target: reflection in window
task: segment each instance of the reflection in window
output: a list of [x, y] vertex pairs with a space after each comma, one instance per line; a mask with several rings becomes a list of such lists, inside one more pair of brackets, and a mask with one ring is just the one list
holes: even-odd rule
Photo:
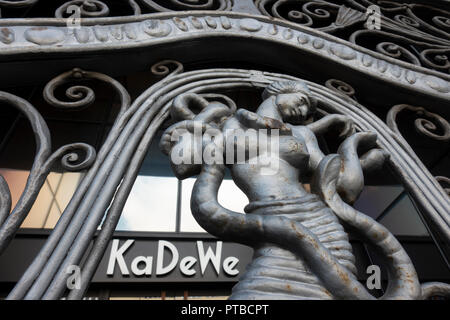
[[124, 207], [120, 221], [116, 230], [139, 231], [149, 231], [174, 232], [176, 225], [177, 191], [177, 179], [174, 177], [164, 177], [139, 175], [136, 180]]
[[[116, 230], [121, 231], [175, 232], [207, 232], [200, 227], [192, 215], [190, 208], [190, 198], [196, 178], [190, 178], [180, 181], [174, 176], [169, 159], [159, 148], [160, 134], [154, 138], [144, 160], [124, 208]], [[247, 198], [234, 184], [227, 176], [219, 190], [219, 202], [228, 209], [241, 212], [248, 202]]]
[[[56, 224], [58, 220], [71, 198], [82, 178], [82, 173], [72, 172], [59, 173], [57, 172], [51, 172], [44, 183], [32, 208], [21, 226], [23, 228], [39, 228], [52, 229]], [[0, 169], [0, 173], [6, 180], [10, 189], [12, 201], [12, 209], [16, 205], [25, 187], [29, 172], [25, 170], [4, 169]]]
[[177, 192], [178, 179], [174, 176], [170, 166], [169, 159], [160, 151], [159, 146], [160, 135], [156, 135], [142, 164], [135, 182], [123, 210], [118, 224], [116, 230], [121, 231], [176, 232]]

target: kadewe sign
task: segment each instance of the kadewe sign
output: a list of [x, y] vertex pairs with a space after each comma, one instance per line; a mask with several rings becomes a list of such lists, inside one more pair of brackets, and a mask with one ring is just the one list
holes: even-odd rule
[[146, 240], [129, 238], [131, 239], [113, 239], [93, 279], [96, 282], [184, 282], [188, 281], [203, 282], [230, 281], [237, 281], [252, 257], [252, 249], [242, 245], [213, 240]]

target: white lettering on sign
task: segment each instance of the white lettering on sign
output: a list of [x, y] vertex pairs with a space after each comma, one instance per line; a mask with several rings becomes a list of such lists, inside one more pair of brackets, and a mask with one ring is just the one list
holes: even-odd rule
[[107, 275], [113, 275], [114, 273], [114, 269], [116, 261], [117, 262], [119, 266], [120, 270], [123, 275], [129, 275], [129, 272], [126, 265], [123, 255], [128, 248], [134, 243], [134, 240], [128, 240], [124, 243], [120, 249], [118, 248], [119, 244], [119, 239], [113, 240], [107, 271]]
[[216, 253], [214, 254], [210, 246], [208, 249], [205, 255], [204, 249], [202, 241], [197, 241], [197, 245], [200, 262], [202, 276], [204, 273], [209, 262], [211, 261], [215, 269], [217, 275], [221, 274], [220, 273], [220, 263], [222, 248], [222, 242], [220, 241], [219, 240], [216, 244]]
[[236, 257], [232, 257], [232, 256], [226, 258], [223, 263], [223, 268], [225, 272], [226, 273], [231, 276], [234, 276], [238, 274], [239, 272], [238, 270], [234, 269], [237, 265], [239, 261]]
[[[177, 248], [171, 243], [167, 241], [160, 241], [158, 242], [157, 263], [157, 269], [156, 274], [158, 275], [162, 275], [166, 274], [170, 272], [175, 268], [179, 258], [179, 254]], [[164, 267], [163, 264], [164, 258], [165, 248], [168, 248], [172, 255], [172, 260], [168, 265]]]
[[[199, 260], [201, 274], [203, 277], [209, 264], [211, 264], [217, 275], [219, 276], [221, 271], [222, 249], [223, 242], [217, 240], [215, 250], [210, 246], [205, 249], [203, 241], [197, 241], [197, 245], [198, 259], [192, 256], [187, 256], [180, 259], [179, 251], [175, 245], [168, 241], [160, 240], [158, 243], [156, 262], [156, 276], [165, 276], [174, 270], [179, 262], [179, 268], [181, 273], [186, 276], [193, 276], [198, 272], [194, 268]], [[117, 264], [122, 275], [128, 276], [130, 273], [124, 257], [126, 253], [133, 244], [135, 240], [127, 240], [120, 246], [119, 239], [113, 239], [107, 270], [107, 275], [111, 276], [114, 275], [115, 265]], [[155, 259], [151, 256], [138, 256], [132, 259], [130, 267], [132, 273], [136, 276], [151, 276], [153, 271], [153, 262]], [[230, 256], [224, 259], [222, 265], [223, 271], [229, 276], [235, 276], [240, 273], [236, 268], [239, 262], [238, 258]]]
[[191, 256], [186, 256], [188, 257], [183, 258], [180, 263], [180, 270], [183, 274], [187, 276], [191, 276], [195, 274], [197, 272], [193, 269], [191, 269], [197, 261], [197, 259]]
[[[151, 275], [152, 271], [152, 269], [153, 257], [149, 256], [147, 257], [141, 256], [137, 256], [132, 262], [131, 267], [132, 273], [138, 276], [147, 275]], [[139, 263], [141, 263], [145, 265], [145, 267], [143, 268], [139, 268]]]

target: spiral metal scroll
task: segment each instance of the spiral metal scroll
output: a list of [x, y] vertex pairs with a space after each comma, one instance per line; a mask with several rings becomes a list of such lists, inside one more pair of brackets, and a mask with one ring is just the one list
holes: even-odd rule
[[355, 90], [352, 86], [345, 82], [340, 80], [334, 79], [330, 79], [326, 81], [325, 86], [328, 88], [336, 91], [355, 100], [356, 100], [355, 95]]
[[[444, 142], [450, 141], [450, 125], [448, 121], [442, 117], [434, 113], [428, 112], [425, 108], [421, 107], [417, 107], [409, 105], [401, 104], [402, 105], [397, 105], [391, 108], [387, 116], [387, 122], [388, 126], [398, 134], [401, 135], [396, 122], [396, 118], [401, 111], [406, 110], [413, 111], [416, 115], [420, 116], [424, 116], [429, 119], [421, 118], [416, 119], [414, 123], [416, 131], [430, 138]], [[433, 118], [434, 122], [430, 120], [428, 120]], [[442, 132], [439, 134], [438, 132]]]
[[75, 6], [79, 8], [80, 12], [80, 17], [87, 17], [91, 18], [96, 17], [104, 17], [109, 15], [110, 11], [107, 5], [101, 1], [95, 0], [74, 0], [65, 3], [58, 8], [55, 12], [55, 18], [61, 18], [65, 17], [68, 11], [69, 7], [73, 7]]
[[[43, 119], [33, 106], [21, 98], [5, 92], [0, 92], [0, 102], [7, 103], [15, 107], [26, 116], [30, 123], [35, 136], [36, 146], [36, 155], [24, 190], [14, 209], [10, 212], [11, 201], [8, 187], [2, 176], [0, 180], [0, 187], [2, 190], [2, 195], [0, 201], [2, 208], [0, 212], [0, 253], [3, 252], [12, 239], [27, 215], [37, 197], [42, 186], [54, 163], [60, 158], [63, 168], [73, 171], [84, 169], [90, 166], [95, 158], [95, 150], [92, 146], [82, 143], [69, 144], [60, 148], [51, 154], [51, 146], [50, 135], [47, 125]], [[73, 152], [75, 149], [85, 153], [85, 159], [80, 162], [78, 154]]]
[[[153, 12], [164, 12], [190, 10], [208, 10], [227, 11], [231, 10], [233, 4], [232, 0], [126, 0], [134, 15], [140, 15], [142, 11], [141, 7], [150, 9]], [[110, 7], [114, 1], [102, 0], [71, 0], [65, 2], [56, 9], [54, 16], [57, 18], [67, 18], [75, 13], [73, 9], [76, 7], [78, 8], [77, 14], [79, 14], [78, 18], [95, 18], [111, 16], [111, 12]], [[44, 4], [38, 0], [0, 0], [0, 7], [9, 8], [26, 8], [35, 5]]]
[[[410, 2], [406, 4], [379, 0], [362, 1], [346, 0], [340, 5], [330, 1], [323, 0], [318, 1], [310, 0], [293, 1], [275, 0], [255, 0], [256, 5], [262, 14], [286, 20], [334, 34], [345, 39], [391, 57], [407, 62], [446, 73], [450, 72], [449, 60], [450, 34], [450, 11], [446, 8], [419, 3]], [[377, 17], [379, 24], [379, 30], [374, 30], [364, 27], [364, 22], [372, 17], [367, 13], [375, 4], [380, 12]], [[367, 45], [370, 43], [377, 43], [373, 46]], [[338, 33], [343, 30], [347, 32]]]
[[328, 26], [331, 21], [335, 21], [340, 6], [330, 2], [320, 1], [285, 1], [261, 0], [255, 2], [262, 14], [288, 20], [305, 26], [320, 27]]
[[94, 91], [90, 87], [78, 85], [69, 87], [66, 91], [66, 96], [70, 99], [76, 101], [60, 101], [55, 96], [55, 91], [57, 87], [67, 83], [71, 83], [75, 80], [80, 80], [95, 79], [106, 83], [112, 86], [119, 95], [120, 101], [121, 102], [120, 113], [123, 113], [130, 103], [130, 98], [128, 93], [118, 81], [104, 74], [95, 72], [85, 71], [78, 68], [72, 70], [64, 73], [54, 78], [45, 86], [43, 94], [44, 99], [51, 105], [57, 108], [61, 108], [67, 110], [78, 110], [87, 107], [93, 103], [95, 99]]
[[[56, 9], [55, 14], [55, 18], [62, 18], [67, 17], [74, 13], [73, 8], [78, 7], [79, 13], [79, 18], [91, 18], [106, 17], [111, 15], [110, 9], [106, 3], [102, 1], [96, 0], [73, 0], [65, 3]], [[128, 3], [133, 12], [133, 15], [141, 15], [141, 8], [135, 0], [127, 0]]]
[[[183, 72], [183, 65], [179, 62], [175, 60], [164, 60], [154, 64], [151, 68], [151, 70], [154, 75], [162, 76], [166, 77], [171, 75], [175, 75], [179, 73]], [[175, 69], [171, 71], [170, 65], [175, 66]]]

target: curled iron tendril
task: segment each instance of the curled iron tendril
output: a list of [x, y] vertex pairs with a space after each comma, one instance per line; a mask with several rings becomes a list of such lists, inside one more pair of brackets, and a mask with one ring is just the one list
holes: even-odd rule
[[[339, 6], [328, 3], [323, 3], [307, 2], [303, 7], [303, 11], [311, 17], [315, 18], [316, 19], [327, 19], [331, 17], [331, 10], [335, 11], [339, 8], [337, 7]], [[317, 8], [311, 8], [315, 6]]]
[[436, 25], [441, 28], [445, 30], [450, 31], [450, 18], [448, 17], [438, 16], [436, 16], [432, 18], [432, 20], [435, 24]]
[[330, 20], [332, 16], [336, 16], [339, 6], [332, 3], [324, 2], [290, 2], [282, 0], [278, 1], [262, 0], [257, 3], [257, 5], [262, 14], [288, 20], [306, 26], [312, 26], [316, 22], [322, 23], [325, 21]]
[[409, 51], [403, 47], [397, 44], [390, 42], [382, 42], [376, 45], [376, 47], [377, 51], [388, 56], [398, 59], [404, 58], [405, 59], [409, 62], [415, 65], [421, 65], [419, 59]]
[[[183, 72], [184, 68], [182, 64], [182, 63], [179, 62], [174, 60], [164, 60], [154, 64], [151, 68], [151, 72], [155, 75], [161, 76], [165, 76], [170, 77], [168, 76], [173, 76], [182, 72]], [[171, 71], [168, 65], [175, 65], [175, 69]]]
[[[96, 157], [96, 153], [95, 148], [88, 144], [82, 143], [72, 143], [61, 147], [50, 156], [48, 162], [50, 167], [56, 160], [60, 158], [62, 167], [66, 170], [71, 171], [78, 171], [86, 169], [90, 167], [94, 162]], [[80, 154], [74, 151], [83, 151], [84, 155], [84, 159], [80, 161]]]
[[130, 104], [130, 98], [128, 93], [120, 83], [114, 79], [104, 74], [95, 72], [87, 71], [77, 68], [64, 73], [54, 78], [45, 86], [43, 94], [45, 100], [51, 105], [57, 108], [62, 108], [68, 110], [79, 110], [87, 107], [95, 101], [95, 94], [92, 89], [83, 85], [77, 85], [69, 87], [66, 91], [66, 97], [74, 101], [60, 101], [55, 96], [55, 91], [57, 87], [66, 83], [76, 80], [93, 79], [108, 83], [110, 85], [118, 92], [121, 103], [121, 114]]
[[74, 0], [65, 3], [58, 8], [55, 12], [55, 18], [62, 18], [66, 16], [70, 7], [77, 6], [79, 9], [80, 17], [86, 17], [90, 18], [99, 17], [104, 17], [109, 15], [110, 11], [107, 5], [101, 1], [95, 0]]
[[[304, 0], [293, 1], [289, 0], [255, 0], [255, 4], [261, 13], [266, 16], [279, 18], [335, 35], [351, 42], [388, 56], [397, 59], [413, 64], [442, 72], [449, 73], [450, 69], [448, 43], [450, 28], [450, 11], [423, 4], [411, 3], [398, 3], [391, 1], [359, 1], [347, 0], [338, 5], [335, 1], [325, 0], [318, 1]], [[379, 17], [381, 30], [373, 30], [367, 27], [370, 18]], [[368, 14], [372, 5], [378, 6], [380, 12], [376, 16]], [[347, 31], [340, 34], [336, 31], [343, 29]]]
[[330, 79], [325, 82], [325, 86], [328, 88], [337, 92], [345, 95], [355, 100], [355, 89], [347, 83], [340, 80], [334, 79]]
[[[435, 140], [444, 141], [450, 141], [450, 125], [445, 119], [438, 115], [427, 111], [422, 107], [417, 107], [404, 104], [400, 104], [402, 105], [397, 105], [391, 108], [387, 116], [387, 125], [394, 131], [401, 136], [401, 134], [396, 123], [397, 116], [402, 110], [407, 110], [415, 112], [419, 116], [424, 116], [430, 119], [419, 118], [414, 121], [416, 131], [422, 134]], [[434, 133], [441, 128], [442, 133], [440, 134]], [[433, 118], [434, 122], [430, 120], [428, 120]]]
[[[38, 112], [30, 103], [23, 99], [14, 95], [4, 92], [0, 92], [0, 102], [6, 103], [13, 106], [23, 113], [30, 123], [35, 137], [36, 145], [36, 153], [32, 167], [29, 174], [25, 188], [17, 203], [11, 213], [11, 197], [8, 186], [3, 177], [0, 178], [0, 203], [1, 207], [0, 212], [0, 253], [4, 250], [12, 239], [27, 215], [36, 199], [43, 184], [53, 165], [58, 159], [62, 159], [62, 167], [68, 170], [75, 171], [85, 169], [92, 165], [95, 158], [95, 150], [92, 146], [82, 143], [76, 143], [67, 145], [60, 148], [55, 152], [51, 154], [51, 142], [49, 130], [43, 118]], [[75, 150], [82, 150], [85, 154], [85, 159], [80, 162], [78, 154], [74, 153]]]
[[[3, 236], [14, 230], [17, 230], [35, 201], [44, 182], [54, 164], [60, 159], [62, 168], [70, 172], [80, 171], [88, 168], [94, 163], [96, 156], [96, 151], [92, 146], [84, 143], [73, 143], [61, 147], [49, 156], [41, 166], [31, 171], [24, 191], [19, 199], [26, 199], [22, 201], [19, 201], [10, 216], [11, 208], [11, 194], [7, 183], [4, 178], [0, 175], [0, 239], [3, 240], [0, 244], [1, 250], [6, 246], [10, 239], [9, 237], [4, 240]], [[78, 151], [84, 152], [84, 158], [80, 161], [80, 155], [74, 151]], [[29, 208], [25, 211], [23, 208]]]
[[432, 68], [445, 72], [450, 72], [450, 49], [428, 49], [420, 52], [420, 58], [425, 65]]
[[420, 23], [416, 20], [411, 17], [400, 14], [395, 16], [394, 15], [394, 20], [405, 25], [415, 27], [417, 28], [420, 27]]
[[[75, 12], [69, 10], [74, 6], [79, 7], [79, 18], [93, 18], [110, 16], [110, 10], [108, 6], [104, 2], [96, 0], [74, 0], [65, 3], [58, 8], [55, 12], [55, 18], [63, 18], [68, 16], [68, 14], [72, 14]], [[128, 0], [128, 3], [133, 11], [133, 15], [141, 15], [141, 10], [139, 6], [135, 0]]]

